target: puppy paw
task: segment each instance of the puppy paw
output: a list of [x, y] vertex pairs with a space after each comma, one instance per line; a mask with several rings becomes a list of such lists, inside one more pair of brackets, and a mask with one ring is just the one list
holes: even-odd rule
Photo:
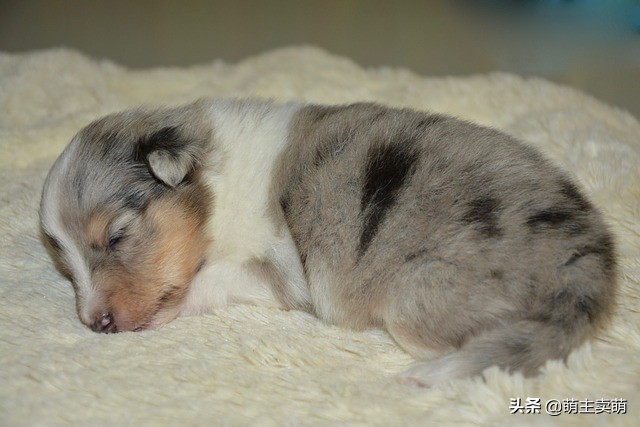
[[397, 378], [400, 383], [411, 388], [420, 389], [427, 389], [435, 384], [432, 382], [433, 374], [430, 368], [431, 363], [419, 363], [399, 374]]
[[399, 382], [413, 388], [427, 388], [459, 378], [471, 376], [475, 373], [472, 366], [458, 353], [454, 353], [429, 362], [418, 363], [402, 373], [398, 376]]
[[397, 381], [401, 384], [410, 388], [421, 389], [426, 389], [431, 387], [427, 384], [419, 379], [409, 374], [408, 370], [397, 376]]

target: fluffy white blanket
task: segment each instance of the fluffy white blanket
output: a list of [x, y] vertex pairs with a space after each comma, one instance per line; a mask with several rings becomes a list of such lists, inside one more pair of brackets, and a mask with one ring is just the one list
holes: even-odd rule
[[[515, 424], [548, 425], [621, 424], [640, 425], [640, 123], [629, 114], [603, 104], [579, 92], [544, 81], [497, 74], [457, 78], [424, 78], [405, 70], [386, 68], [365, 70], [354, 63], [313, 48], [293, 48], [266, 53], [233, 65], [218, 61], [206, 65], [180, 69], [129, 70], [110, 62], [92, 60], [71, 50], [53, 50], [24, 54], [0, 54], [0, 425], [370, 425]], [[239, 306], [198, 318], [182, 318], [158, 330], [110, 335], [94, 334], [77, 320], [72, 287], [57, 273], [39, 240], [37, 211], [42, 183], [51, 163], [79, 128], [100, 115], [140, 104], [174, 104], [205, 96], [226, 97], [244, 96], [335, 103], [367, 100], [447, 113], [499, 128], [533, 144], [575, 175], [605, 215], [617, 237], [621, 265], [620, 296], [613, 324], [599, 339], [576, 350], [566, 364], [550, 361], [539, 378], [527, 379], [492, 368], [485, 372], [484, 379], [462, 380], [435, 389], [415, 390], [396, 383], [394, 374], [406, 368], [412, 361], [383, 331], [353, 332], [324, 324], [308, 314]], [[596, 415], [572, 415], [569, 401], [560, 416], [545, 415], [546, 403], [555, 400], [578, 400], [578, 412], [602, 412]], [[520, 398], [525, 410], [536, 411], [539, 399], [540, 414], [511, 414], [511, 399]]]

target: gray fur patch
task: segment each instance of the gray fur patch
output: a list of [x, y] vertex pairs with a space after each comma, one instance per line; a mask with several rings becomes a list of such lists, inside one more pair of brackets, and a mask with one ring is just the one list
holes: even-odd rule
[[[569, 350], [590, 336], [610, 314], [616, 289], [613, 241], [597, 211], [568, 176], [549, 163], [538, 151], [494, 130], [442, 116], [385, 108], [371, 103], [336, 107], [303, 107], [291, 127], [290, 144], [281, 157], [273, 189], [302, 258], [314, 301], [331, 306], [316, 312], [331, 314], [326, 320], [357, 328], [384, 325], [400, 345], [419, 358], [429, 349], [460, 349], [458, 353], [442, 360], [442, 368], [473, 375], [494, 364], [531, 375], [549, 358], [565, 358]], [[436, 374], [425, 367], [425, 378]]]
[[468, 223], [473, 225], [484, 237], [498, 237], [503, 233], [499, 227], [498, 215], [501, 208], [501, 203], [497, 198], [488, 196], [489, 197], [479, 197], [472, 200], [468, 205], [468, 210], [464, 215], [463, 220]]

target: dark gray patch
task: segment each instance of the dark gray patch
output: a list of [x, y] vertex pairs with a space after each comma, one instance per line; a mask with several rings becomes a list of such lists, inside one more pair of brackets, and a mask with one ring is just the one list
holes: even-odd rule
[[[84, 199], [85, 194], [86, 174], [82, 170], [80, 173], [76, 173], [71, 180], [71, 187], [75, 193], [76, 200], [80, 201]], [[83, 168], [87, 166], [83, 165]]]
[[410, 152], [409, 142], [404, 140], [394, 145], [386, 145], [374, 147], [369, 150], [364, 178], [364, 186], [361, 199], [361, 211], [364, 217], [358, 252], [360, 257], [364, 254], [376, 234], [381, 223], [394, 204], [407, 178], [412, 175], [418, 156], [415, 152]]
[[309, 110], [309, 119], [312, 123], [316, 123], [323, 120], [328, 116], [334, 113], [335, 109], [331, 107], [325, 106], [317, 107]]
[[502, 230], [498, 227], [498, 215], [501, 209], [501, 202], [497, 198], [488, 196], [490, 197], [480, 197], [473, 200], [467, 205], [468, 209], [463, 218], [464, 222], [474, 225], [474, 228], [484, 236], [489, 238], [494, 237], [498, 237], [502, 234]]
[[140, 211], [147, 197], [144, 192], [136, 191], [138, 192], [129, 193], [124, 197], [119, 200], [124, 200], [123, 204], [123, 208], [135, 211]]
[[527, 317], [527, 320], [529, 320], [542, 323], [551, 323], [555, 321], [556, 320], [552, 317], [553, 311], [554, 310], [550, 309], [546, 311], [539, 311]]
[[531, 345], [531, 341], [529, 337], [524, 336], [522, 337], [517, 337], [513, 339], [504, 342], [505, 349], [512, 355], [527, 357], [527, 356], [532, 350]]
[[143, 159], [147, 157], [148, 153], [153, 150], [159, 149], [163, 150], [173, 157], [178, 157], [182, 148], [180, 134], [177, 127], [173, 126], [163, 128], [148, 135], [141, 137], [138, 142], [139, 158]]
[[427, 128], [433, 125], [441, 122], [445, 120], [445, 117], [440, 115], [435, 114], [431, 114], [421, 119], [416, 123], [415, 127], [416, 131], [422, 132]]
[[550, 294], [545, 297], [540, 310], [534, 315], [532, 320], [547, 323], [553, 323], [567, 326], [568, 318], [574, 319], [575, 317], [571, 315], [574, 311], [573, 303], [575, 300], [575, 294], [565, 289]]
[[406, 262], [410, 262], [418, 258], [425, 256], [429, 254], [429, 252], [427, 249], [423, 249], [416, 252], [411, 253], [405, 256], [404, 261]]
[[594, 322], [598, 318], [602, 311], [602, 306], [597, 298], [593, 298], [588, 295], [579, 295], [577, 299], [575, 304], [578, 316], [586, 316], [589, 322]]
[[[120, 144], [123, 139], [123, 137], [119, 131], [120, 130], [113, 130], [105, 133], [101, 136], [98, 140], [97, 148], [99, 149], [98, 154], [104, 159], [111, 159], [116, 155], [123, 159], [126, 159], [126, 153], [119, 154], [118, 151], [122, 150], [126, 145]], [[114, 147], [119, 147], [115, 150]]]
[[491, 278], [496, 280], [500, 280], [504, 278], [505, 273], [503, 269], [492, 269], [494, 270], [490, 270], [490, 276]]
[[611, 273], [615, 269], [616, 263], [616, 258], [614, 241], [610, 235], [603, 235], [598, 238], [596, 245], [596, 247], [600, 249], [598, 253], [602, 259], [603, 267], [607, 273]]
[[576, 248], [574, 253], [564, 264], [565, 267], [571, 266], [581, 259], [587, 256], [594, 255], [601, 259], [603, 268], [606, 272], [611, 272], [615, 266], [615, 257], [614, 248], [612, 240], [609, 236], [603, 236], [593, 245], [587, 245]]
[[573, 286], [573, 289], [565, 289], [551, 294], [545, 298], [543, 308], [535, 317], [535, 320], [540, 321], [558, 324], [570, 329], [578, 327], [581, 321], [587, 321], [594, 324], [601, 316], [605, 308], [601, 302], [595, 297], [584, 292], [580, 286]]
[[387, 111], [383, 109], [384, 110], [379, 110], [374, 113], [372, 111], [372, 115], [366, 119], [367, 121], [368, 126], [370, 127], [374, 126], [377, 122], [383, 120], [385, 116], [387, 116], [388, 112]]
[[340, 112], [344, 110], [350, 106], [315, 106], [312, 108], [307, 108], [308, 119], [311, 121], [311, 124], [315, 124], [319, 122], [324, 120], [330, 116]]
[[443, 157], [437, 157], [430, 162], [428, 175], [436, 174], [435, 175], [442, 173], [451, 167], [451, 160], [447, 158]]
[[126, 210], [138, 213], [142, 212], [149, 200], [157, 198], [164, 194], [169, 190], [165, 186], [152, 177], [150, 173], [143, 174], [144, 178], [137, 173], [131, 172], [130, 176], [138, 178], [132, 181], [131, 185], [122, 188], [105, 198], [101, 204], [107, 206], [111, 205], [116, 206], [120, 210]]
[[570, 211], [565, 208], [559, 207], [555, 207], [540, 211], [526, 219], [528, 227], [536, 227], [543, 225], [555, 226], [562, 223], [572, 219], [574, 217], [574, 213]]
[[579, 234], [585, 232], [587, 225], [584, 220], [579, 216], [577, 211], [563, 206], [557, 206], [542, 210], [530, 216], [526, 220], [526, 225], [533, 231], [539, 231], [550, 228], [561, 228], [565, 231], [571, 234]]
[[450, 337], [449, 336], [451, 345], [455, 347], [456, 348], [461, 348], [469, 338], [471, 336], [470, 335], [469, 331], [459, 330], [453, 330]]
[[565, 196], [568, 200], [572, 202], [576, 208], [582, 211], [588, 211], [592, 209], [592, 207], [588, 200], [583, 195], [580, 191], [577, 186], [567, 179], [559, 180], [560, 193]]
[[290, 207], [290, 198], [288, 194], [287, 194], [280, 196], [279, 203], [286, 217], [289, 213]]

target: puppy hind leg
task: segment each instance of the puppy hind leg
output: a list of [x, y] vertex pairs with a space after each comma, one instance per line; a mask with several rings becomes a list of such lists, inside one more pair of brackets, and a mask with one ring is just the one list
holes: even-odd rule
[[408, 386], [424, 388], [458, 378], [469, 377], [479, 374], [483, 370], [477, 368], [474, 363], [470, 363], [469, 355], [463, 350], [456, 349], [446, 355], [445, 351], [455, 349], [453, 345], [440, 342], [435, 335], [427, 335], [425, 330], [420, 330], [395, 326], [387, 326], [387, 329], [397, 343], [406, 351], [419, 361], [407, 370], [399, 374], [398, 380]]
[[527, 376], [532, 376], [538, 373], [539, 369], [548, 359], [565, 359], [569, 352], [583, 341], [591, 328], [587, 325], [576, 325], [568, 330], [561, 325], [531, 320], [521, 320], [514, 323], [500, 326], [471, 337], [459, 350], [441, 357], [433, 361], [417, 364], [400, 375], [401, 381], [406, 384], [421, 387], [429, 387], [455, 379], [479, 376], [487, 367], [498, 366], [510, 372], [518, 371]]

